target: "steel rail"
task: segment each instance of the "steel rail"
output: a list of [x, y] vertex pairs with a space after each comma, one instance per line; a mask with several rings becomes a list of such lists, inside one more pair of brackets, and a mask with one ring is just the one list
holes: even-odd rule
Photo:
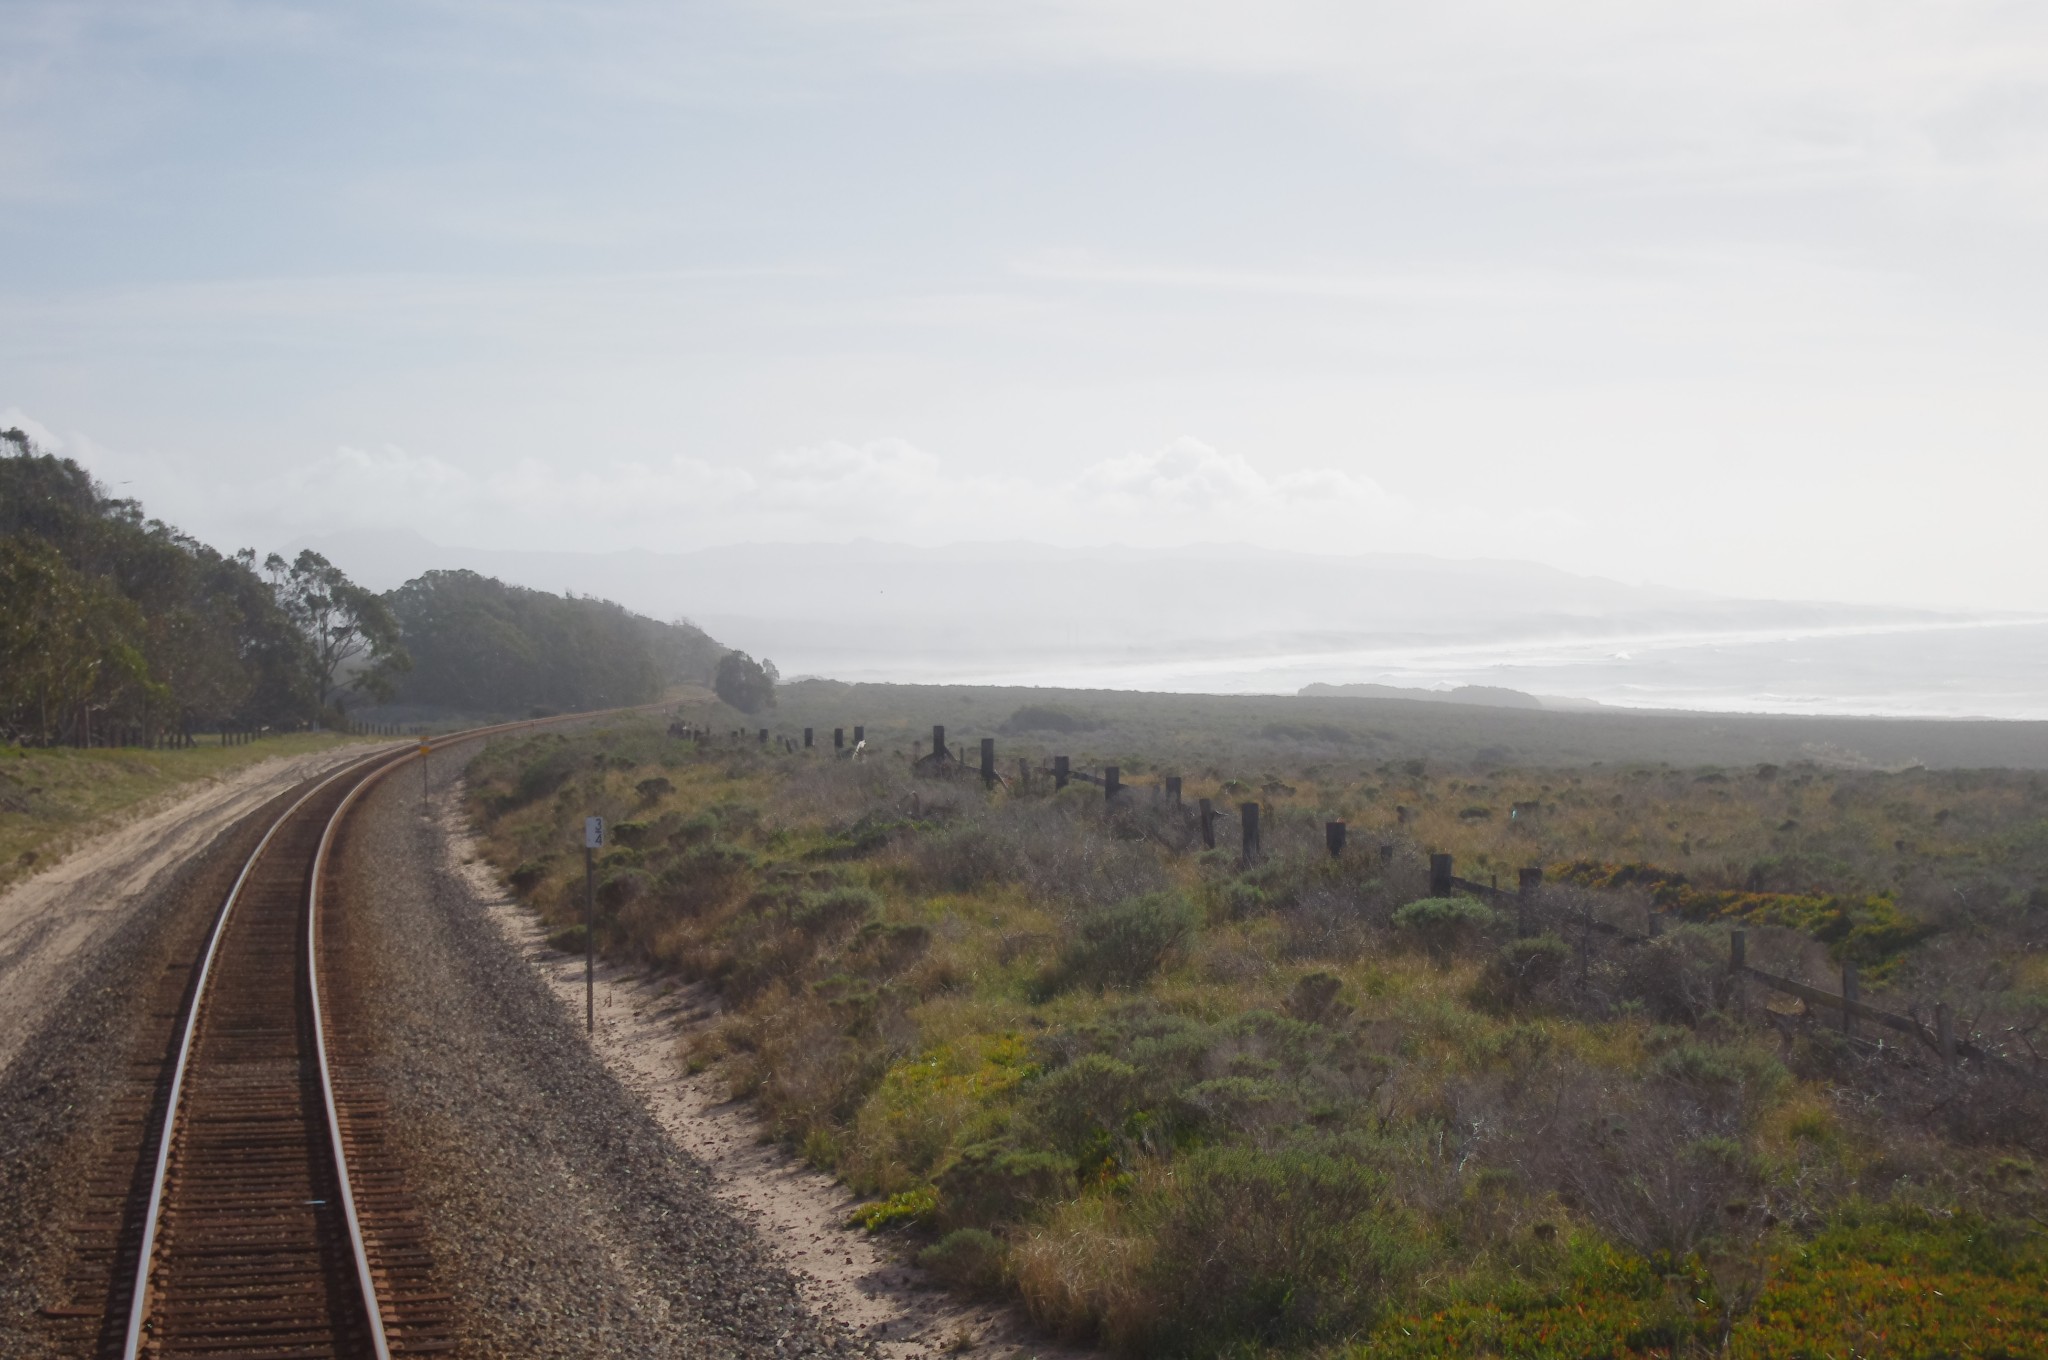
[[322, 880], [333, 840], [342, 819], [358, 797], [390, 771], [420, 756], [416, 753], [397, 758], [370, 772], [350, 789], [327, 822], [313, 858], [309, 887], [306, 941], [313, 1035], [319, 1078], [341, 1201], [376, 1360], [390, 1360], [389, 1347], [349, 1172], [328, 1054], [320, 992], [318, 929]]
[[181, 1033], [155, 1159], [122, 1352], [123, 1360], [141, 1360], [144, 1329], [151, 1301], [150, 1283], [173, 1146], [193, 1050], [220, 945], [244, 888], [278, 831], [313, 798], [345, 778], [361, 775], [325, 823], [312, 864], [307, 901], [308, 974], [315, 1053], [332, 1155], [360, 1292], [377, 1360], [390, 1360], [389, 1346], [348, 1167], [328, 1053], [319, 987], [317, 935], [321, 882], [336, 832], [357, 798], [391, 771], [431, 753], [432, 747], [464, 742], [549, 723], [592, 718], [629, 710], [603, 710], [491, 725], [454, 733], [396, 753], [389, 745], [340, 768], [305, 793], [273, 821], [243, 864], [211, 931]]
[[[367, 1313], [376, 1360], [390, 1360], [390, 1351], [350, 1175], [328, 1054], [320, 992], [318, 933], [321, 892], [329, 854], [343, 819], [358, 798], [397, 768], [425, 758], [432, 751], [431, 738], [422, 738], [420, 745], [370, 771], [350, 788], [326, 823], [313, 859], [308, 894], [306, 946], [314, 1044], [333, 1161], [364, 1308]], [[440, 746], [476, 740], [550, 720], [528, 720], [457, 732], [441, 739]]]
[[273, 821], [246, 860], [229, 892], [210, 935], [181, 1035], [157, 1150], [122, 1353], [124, 1360], [139, 1360], [150, 1297], [149, 1286], [175, 1131], [195, 1040], [219, 946], [247, 881], [278, 831], [308, 802], [338, 781], [379, 760], [389, 760], [393, 753], [387, 748], [343, 766], [300, 797]]

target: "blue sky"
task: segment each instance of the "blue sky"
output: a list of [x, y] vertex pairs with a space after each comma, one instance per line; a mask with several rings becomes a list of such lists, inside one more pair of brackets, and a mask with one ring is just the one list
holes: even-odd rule
[[266, 548], [337, 529], [392, 526], [477, 546], [682, 548], [744, 540], [1032, 538], [1153, 544], [1228, 539], [1321, 550], [1529, 557], [1576, 570], [1729, 593], [2048, 610], [2037, 517], [2047, 495], [2048, 11], [2006, 3], [1234, 3], [1149, 0], [820, 3], [8, 4], [0, 68], [0, 411], [205, 538]]

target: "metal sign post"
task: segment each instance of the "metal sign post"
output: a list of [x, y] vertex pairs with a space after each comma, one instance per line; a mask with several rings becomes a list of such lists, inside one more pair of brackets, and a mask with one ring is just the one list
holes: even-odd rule
[[428, 814], [429, 794], [429, 772], [426, 757], [431, 754], [432, 748], [430, 740], [423, 735], [419, 740], [417, 749], [422, 773], [422, 810], [423, 816]]
[[586, 1033], [594, 1033], [594, 854], [604, 844], [604, 819], [599, 816], [590, 816], [585, 819], [584, 845], [586, 854]]

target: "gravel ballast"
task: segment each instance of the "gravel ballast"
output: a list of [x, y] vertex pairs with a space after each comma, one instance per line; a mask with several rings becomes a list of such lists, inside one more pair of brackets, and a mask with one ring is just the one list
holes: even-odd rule
[[[360, 1001], [358, 1058], [388, 1101], [393, 1149], [406, 1169], [407, 1187], [429, 1225], [438, 1271], [458, 1303], [464, 1355], [798, 1357], [862, 1353], [848, 1333], [806, 1309], [788, 1272], [773, 1262], [750, 1228], [715, 1200], [707, 1170], [673, 1145], [640, 1101], [605, 1068], [538, 978], [488, 919], [488, 904], [448, 867], [434, 824], [422, 814], [419, 772], [409, 765], [364, 796], [339, 847], [337, 899], [348, 913], [344, 960]], [[435, 785], [454, 780], [476, 749], [466, 743], [431, 758]]]

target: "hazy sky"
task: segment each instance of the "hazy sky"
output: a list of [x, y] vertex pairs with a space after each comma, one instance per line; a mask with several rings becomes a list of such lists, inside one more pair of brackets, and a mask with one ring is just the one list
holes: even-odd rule
[[1733, 593], [2048, 609], [2042, 526], [2048, 481], [2048, 5], [1914, 0], [1372, 4], [1359, 0], [876, 0], [872, 3], [89, 3], [4, 0], [0, 69], [0, 408], [151, 507], [218, 544], [269, 547], [337, 527], [413, 527], [446, 542], [495, 546], [684, 548], [747, 539], [1244, 541], [1327, 550], [1531, 557], [1577, 570]]

